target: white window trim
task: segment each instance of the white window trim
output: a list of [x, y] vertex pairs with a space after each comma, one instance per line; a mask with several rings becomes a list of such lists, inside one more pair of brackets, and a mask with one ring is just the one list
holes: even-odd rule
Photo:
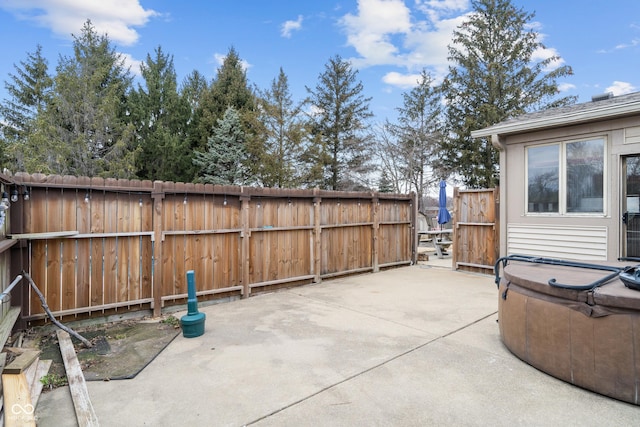
[[[610, 208], [608, 201], [609, 197], [610, 179], [608, 173], [609, 164], [608, 157], [608, 140], [607, 135], [595, 135], [565, 140], [544, 143], [533, 143], [525, 146], [524, 191], [525, 191], [524, 204], [524, 216], [541, 217], [608, 217]], [[571, 143], [585, 141], [595, 140], [599, 139], [603, 141], [603, 212], [567, 212], [567, 203], [566, 196], [567, 188], [566, 145]], [[529, 176], [528, 172], [529, 168], [529, 148], [534, 148], [554, 145], [559, 146], [559, 169], [558, 212], [529, 212], [528, 208], [529, 186]]]

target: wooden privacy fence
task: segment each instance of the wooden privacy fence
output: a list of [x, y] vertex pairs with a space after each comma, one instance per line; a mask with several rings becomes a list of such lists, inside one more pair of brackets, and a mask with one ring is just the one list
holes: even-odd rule
[[499, 189], [463, 190], [454, 188], [454, 239], [452, 260], [454, 269], [484, 273], [492, 273], [495, 263], [499, 257]]
[[[6, 211], [1, 212], [0, 227], [0, 282], [2, 291], [10, 287], [15, 278], [12, 274], [12, 266], [11, 249], [17, 242], [5, 238], [7, 228], [4, 224], [8, 222]], [[10, 333], [14, 323], [19, 315], [19, 309], [12, 307], [10, 297], [2, 292], [0, 295], [0, 345], [3, 345]], [[6, 182], [0, 174], [0, 183], [4, 184]], [[11, 319], [6, 322], [8, 326], [4, 327], [3, 319]], [[4, 187], [0, 190], [4, 191]]]
[[[16, 188], [29, 193], [29, 200], [20, 199], [12, 205], [10, 238], [19, 242], [11, 252], [19, 251], [26, 268], [45, 295], [49, 306], [56, 315], [65, 316], [152, 308], [156, 316], [164, 305], [184, 302], [187, 296], [186, 272], [194, 269], [198, 294], [202, 299], [249, 295], [267, 289], [319, 281], [329, 277], [378, 270], [382, 268], [410, 264], [414, 259], [415, 195], [270, 189], [178, 183], [17, 174], [13, 178]], [[22, 288], [23, 319], [33, 320], [45, 317], [39, 302], [26, 286]]]

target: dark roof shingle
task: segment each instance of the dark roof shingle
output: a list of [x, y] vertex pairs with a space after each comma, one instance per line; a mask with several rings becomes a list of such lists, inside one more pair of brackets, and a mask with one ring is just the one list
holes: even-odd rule
[[564, 126], [593, 121], [607, 120], [632, 115], [640, 115], [640, 91], [606, 99], [576, 104], [569, 106], [554, 108], [521, 115], [482, 129], [472, 132], [472, 137], [485, 137], [495, 134], [502, 135], [524, 133], [538, 130]]

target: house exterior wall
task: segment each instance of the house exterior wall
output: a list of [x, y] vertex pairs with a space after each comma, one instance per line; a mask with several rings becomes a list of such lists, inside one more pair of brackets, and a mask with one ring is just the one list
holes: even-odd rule
[[[521, 254], [584, 260], [614, 260], [621, 256], [622, 244], [621, 205], [620, 201], [624, 178], [622, 174], [622, 158], [627, 155], [640, 154], [640, 115], [637, 116], [506, 136], [503, 140], [504, 148], [500, 154], [501, 186], [501, 199], [507, 203], [501, 203], [501, 232], [500, 255]], [[526, 201], [527, 181], [526, 149], [531, 146], [594, 138], [605, 137], [604, 189], [604, 214], [556, 213], [527, 213]]]

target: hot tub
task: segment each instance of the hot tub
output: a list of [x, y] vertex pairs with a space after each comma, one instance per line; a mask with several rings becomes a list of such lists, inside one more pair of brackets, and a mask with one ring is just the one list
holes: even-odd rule
[[[607, 396], [638, 405], [640, 404], [640, 291], [626, 288], [614, 271], [635, 263], [611, 263], [595, 265], [613, 269], [611, 270], [584, 268], [571, 264], [539, 262], [529, 259], [519, 260], [516, 255], [516, 259], [502, 258], [496, 265], [496, 280], [499, 284], [499, 327], [502, 340], [506, 347], [519, 358], [540, 370], [572, 384]], [[503, 276], [499, 278], [499, 266], [502, 262]], [[587, 288], [593, 283], [597, 284], [590, 289], [576, 289], [576, 287]]]

